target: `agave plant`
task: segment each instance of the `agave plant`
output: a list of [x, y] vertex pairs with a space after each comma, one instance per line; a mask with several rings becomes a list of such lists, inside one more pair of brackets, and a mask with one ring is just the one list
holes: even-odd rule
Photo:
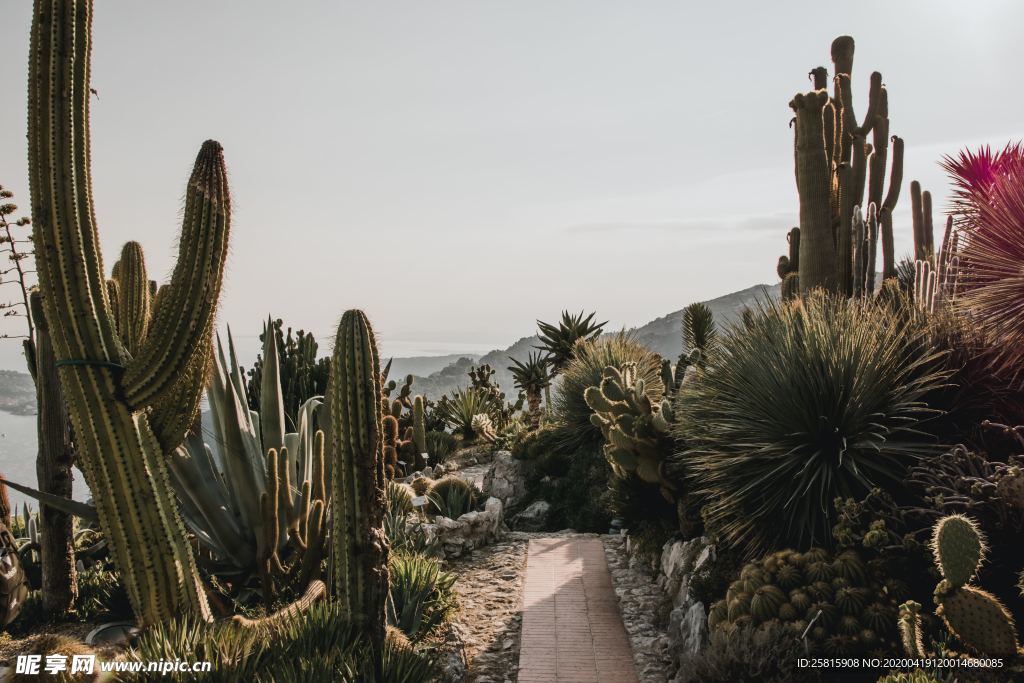
[[918, 424], [936, 414], [923, 403], [926, 394], [946, 384], [940, 353], [930, 350], [927, 318], [894, 307], [816, 293], [789, 303], [770, 302], [722, 341], [715, 362], [682, 388], [676, 398], [677, 436], [687, 446], [677, 457], [688, 473], [691, 489], [706, 502], [704, 521], [731, 544], [752, 557], [778, 547], [830, 544], [834, 513], [832, 502], [837, 496], [860, 498], [875, 486], [891, 491], [902, 486], [908, 465], [937, 449]]
[[[244, 574], [259, 573], [267, 600], [285, 583], [301, 591], [311, 579], [318, 577], [326, 532], [326, 513], [329, 503], [330, 459], [323, 458], [323, 435], [320, 431], [322, 400], [317, 396], [306, 401], [298, 411], [296, 432], [286, 432], [279, 370], [276, 362], [263, 363], [260, 412], [250, 411], [245, 382], [229, 335], [227, 357], [219, 338], [211, 383], [207, 395], [212, 426], [193, 429], [183, 444], [173, 452], [169, 462], [171, 484], [180, 501], [182, 517], [205, 552], [200, 555], [222, 571]], [[263, 359], [277, 359], [276, 335], [264, 335]]]
[[537, 321], [541, 346], [537, 347], [548, 354], [549, 363], [554, 374], [560, 374], [574, 356], [574, 350], [578, 342], [596, 339], [600, 334], [606, 322], [598, 323], [591, 322], [597, 313], [593, 312], [585, 317], [583, 311], [576, 315], [572, 315], [563, 310], [561, 321], [555, 324]]
[[454, 587], [456, 575], [441, 570], [438, 561], [422, 555], [407, 553], [393, 553], [390, 559], [390, 588], [387, 609], [389, 623], [403, 632], [411, 641], [416, 642], [428, 636], [451, 616], [457, 605]]
[[508, 359], [514, 364], [507, 368], [512, 374], [516, 388], [525, 393], [530, 417], [531, 428], [536, 429], [540, 425], [542, 393], [550, 386], [552, 380], [549, 357], [538, 352], [531, 352], [525, 362], [511, 357]]
[[468, 387], [464, 389], [456, 389], [451, 394], [444, 396], [439, 400], [435, 409], [436, 414], [456, 433], [462, 434], [466, 439], [471, 439], [477, 436], [473, 423], [475, 417], [482, 414], [490, 416], [503, 409], [502, 400], [488, 392], [476, 387]]
[[1020, 267], [1024, 259], [1024, 148], [1018, 142], [994, 154], [988, 147], [976, 152], [963, 151], [958, 158], [947, 157], [943, 163], [954, 183], [954, 210], [957, 214], [957, 255], [959, 269], [955, 305], [969, 316], [987, 335], [993, 351], [993, 365], [1015, 381], [1020, 381], [1024, 363], [1024, 274]]

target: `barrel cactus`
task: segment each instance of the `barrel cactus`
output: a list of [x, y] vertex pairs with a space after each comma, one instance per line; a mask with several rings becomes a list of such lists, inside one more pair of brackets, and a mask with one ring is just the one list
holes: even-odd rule
[[201, 397], [227, 252], [231, 218], [231, 201], [221, 145], [211, 140], [202, 145], [186, 190], [178, 261], [172, 276], [154, 302], [147, 333], [132, 353], [119, 338], [104, 272], [92, 199], [89, 118], [93, 3], [88, 0], [37, 0], [34, 5], [30, 53], [28, 133], [34, 238], [39, 284], [60, 378], [79, 449], [79, 464], [94, 496], [104, 534], [139, 623], [145, 625], [184, 615], [208, 621], [212, 615], [168, 478], [166, 457], [184, 438], [183, 424], [192, 422]]
[[830, 656], [846, 656], [884, 650], [894, 640], [897, 610], [893, 596], [874, 578], [868, 565], [855, 550], [847, 550], [834, 555], [818, 547], [804, 553], [788, 550], [779, 551], [744, 566], [738, 579], [730, 585], [725, 598], [711, 606], [708, 623], [712, 630], [728, 629], [749, 624], [754, 626], [776, 620], [782, 622], [798, 637], [805, 637], [813, 651]]
[[385, 605], [388, 593], [388, 545], [383, 526], [386, 484], [382, 440], [382, 390], [378, 351], [373, 330], [365, 314], [358, 310], [349, 310], [343, 316], [337, 331], [327, 396], [331, 425], [331, 456], [334, 460], [331, 507], [334, 586], [336, 598], [353, 621], [360, 624], [376, 648], [382, 647], [385, 636]]

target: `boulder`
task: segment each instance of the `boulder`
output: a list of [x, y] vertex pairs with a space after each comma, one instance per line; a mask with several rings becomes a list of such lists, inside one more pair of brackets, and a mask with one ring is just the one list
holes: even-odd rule
[[526, 508], [514, 516], [511, 520], [511, 525], [513, 529], [520, 531], [541, 531], [546, 527], [547, 521], [551, 508], [551, 504], [546, 501], [539, 500], [533, 502]]
[[526, 485], [522, 462], [515, 459], [509, 451], [503, 450], [495, 453], [491, 464], [483, 478], [483, 489], [485, 493], [502, 501], [505, 506], [513, 505], [522, 499], [526, 492]]

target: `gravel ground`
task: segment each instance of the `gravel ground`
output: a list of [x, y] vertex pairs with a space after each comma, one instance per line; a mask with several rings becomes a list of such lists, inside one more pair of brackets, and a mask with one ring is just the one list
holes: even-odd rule
[[620, 611], [632, 645], [636, 669], [644, 683], [664, 683], [671, 668], [671, 657], [668, 651], [668, 640], [663, 626], [659, 621], [659, 616], [667, 613], [664, 603], [665, 597], [655, 580], [654, 572], [636, 562], [631, 564], [625, 549], [625, 536], [606, 536], [602, 538], [615, 592], [619, 598]]

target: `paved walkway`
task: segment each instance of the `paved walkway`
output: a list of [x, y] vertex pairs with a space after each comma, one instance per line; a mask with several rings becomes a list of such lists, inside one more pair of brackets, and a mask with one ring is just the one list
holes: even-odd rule
[[627, 683], [637, 681], [629, 639], [621, 619], [601, 540], [594, 538], [544, 538], [529, 541], [527, 568], [523, 591], [523, 618], [518, 680], [522, 683], [534, 683], [560, 681], [586, 683]]

